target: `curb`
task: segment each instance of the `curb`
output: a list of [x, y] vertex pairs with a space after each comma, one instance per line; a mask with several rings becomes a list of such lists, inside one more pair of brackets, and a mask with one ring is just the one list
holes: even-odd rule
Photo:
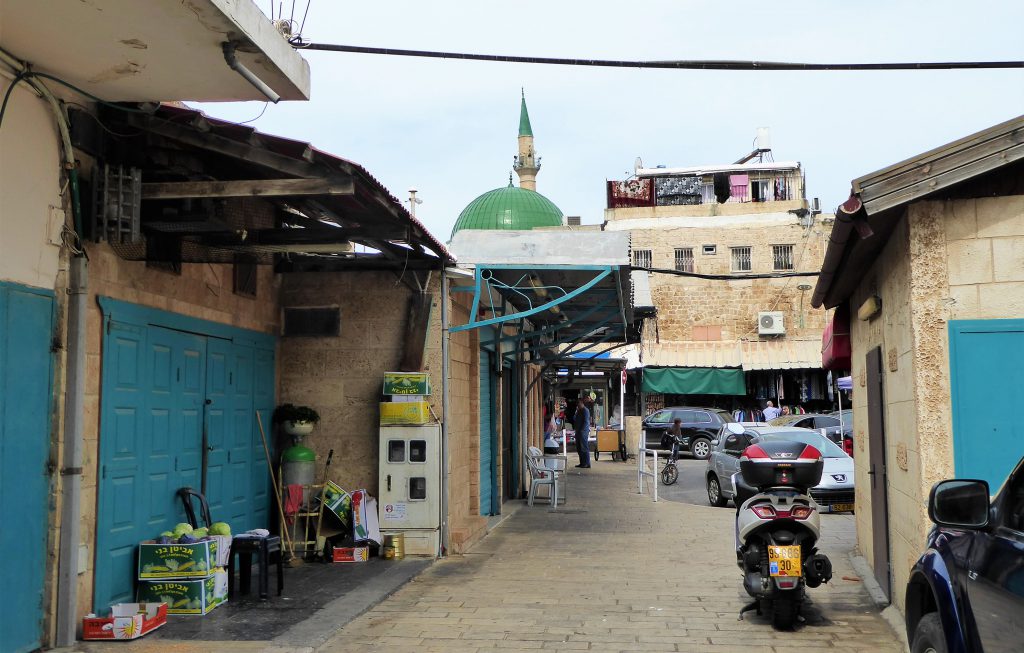
[[862, 583], [873, 603], [879, 608], [881, 616], [889, 625], [905, 649], [909, 653], [910, 647], [906, 631], [904, 616], [890, 601], [886, 596], [874, 576], [874, 572], [864, 557], [852, 551], [848, 557], [853, 568], [861, 579]]

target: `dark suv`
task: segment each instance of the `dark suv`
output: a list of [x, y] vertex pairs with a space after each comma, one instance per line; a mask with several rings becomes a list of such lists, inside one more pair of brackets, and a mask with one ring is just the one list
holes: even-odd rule
[[990, 503], [988, 483], [977, 480], [946, 480], [935, 485], [930, 492], [928, 512], [935, 525], [928, 536], [928, 548], [913, 567], [906, 591], [906, 625], [913, 652], [960, 653], [974, 652], [1005, 653], [1021, 651], [1024, 640], [1024, 462], [1023, 458]]
[[730, 413], [720, 409], [693, 407], [669, 407], [655, 412], [644, 419], [642, 424], [645, 437], [645, 448], [670, 450], [671, 446], [662, 446], [662, 437], [672, 425], [675, 418], [681, 419], [682, 436], [682, 450], [691, 452], [696, 459], [706, 459], [710, 455], [711, 441], [715, 439], [724, 424], [734, 421]]

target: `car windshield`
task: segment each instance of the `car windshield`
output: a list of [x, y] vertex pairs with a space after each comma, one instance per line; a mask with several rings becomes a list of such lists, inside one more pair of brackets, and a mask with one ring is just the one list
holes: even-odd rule
[[847, 458], [848, 456], [842, 449], [830, 440], [816, 432], [797, 430], [791, 431], [777, 431], [758, 435], [765, 440], [779, 440], [800, 442], [813, 446], [819, 450], [825, 458]]

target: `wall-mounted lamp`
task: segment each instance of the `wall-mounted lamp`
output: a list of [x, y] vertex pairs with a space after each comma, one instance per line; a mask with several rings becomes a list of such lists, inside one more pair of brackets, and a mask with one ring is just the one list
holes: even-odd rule
[[879, 314], [882, 308], [882, 301], [880, 297], [876, 295], [872, 295], [865, 300], [858, 309], [857, 315], [860, 320], [867, 321]]

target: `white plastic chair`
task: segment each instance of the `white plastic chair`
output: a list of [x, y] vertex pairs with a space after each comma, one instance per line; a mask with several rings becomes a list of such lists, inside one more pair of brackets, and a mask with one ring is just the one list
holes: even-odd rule
[[[528, 497], [528, 505], [533, 507], [537, 494], [538, 488], [542, 486], [549, 486], [548, 499], [553, 509], [557, 509], [559, 497], [564, 503], [564, 477], [566, 466], [566, 456], [544, 456], [538, 447], [529, 447], [526, 458], [531, 477], [531, 482]], [[561, 487], [561, 498], [559, 491]]]

